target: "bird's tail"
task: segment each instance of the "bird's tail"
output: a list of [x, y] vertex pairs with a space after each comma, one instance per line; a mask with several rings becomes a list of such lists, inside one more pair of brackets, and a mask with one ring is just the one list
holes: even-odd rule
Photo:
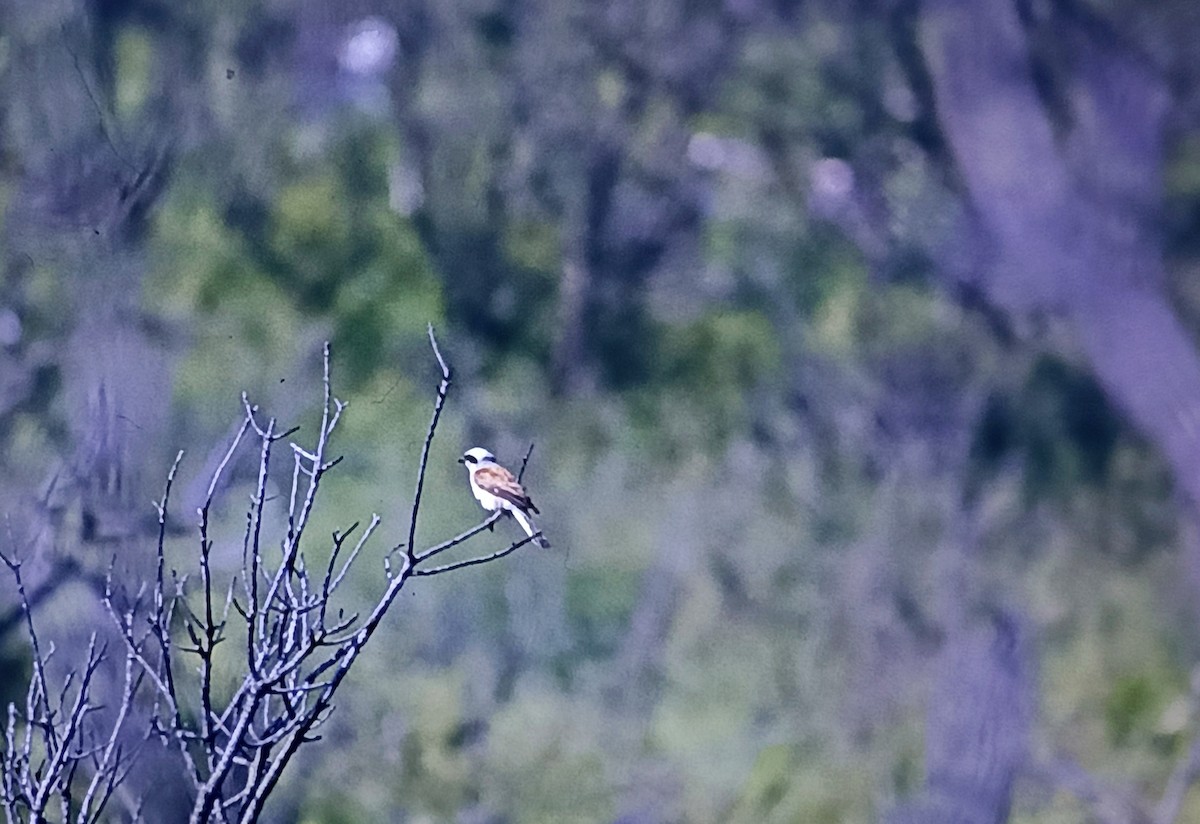
[[[515, 508], [510, 511], [529, 537], [534, 537], [536, 531], [530, 518], [526, 514]], [[550, 548], [550, 543], [544, 536], [538, 535], [534, 540], [541, 548]]]

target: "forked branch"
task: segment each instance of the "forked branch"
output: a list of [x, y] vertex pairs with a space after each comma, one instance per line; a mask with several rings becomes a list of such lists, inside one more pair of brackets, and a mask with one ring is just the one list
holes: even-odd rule
[[[441, 374], [422, 448], [405, 539], [384, 558], [383, 590], [363, 617], [339, 607], [341, 589], [382, 521], [375, 513], [361, 530], [358, 522], [319, 539], [308, 535], [324, 478], [342, 459], [329, 457], [330, 440], [348, 404], [332, 395], [330, 346], [323, 348], [323, 399], [319, 428], [311, 445], [289, 442], [292, 464], [286, 494], [270, 494], [277, 470], [275, 444], [293, 435], [242, 395], [243, 416], [208, 480], [206, 498], [196, 511], [196, 544], [191, 574], [178, 575], [168, 564], [169, 506], [183, 451], [172, 462], [159, 503], [153, 577], [130, 594], [114, 588], [111, 568], [102, 601], [125, 652], [121, 694], [103, 729], [93, 722], [98, 708], [91, 695], [106, 652], [103, 641], [94, 635], [84, 664], [56, 690], [46, 669], [54, 647], [42, 648], [17, 554], [0, 554], [16, 583], [32, 651], [33, 668], [24, 708], [8, 707], [0, 803], [8, 822], [44, 820], [47, 810], [56, 805], [62, 821], [95, 822], [130, 773], [133, 754], [122, 731], [136, 718], [176, 754], [193, 795], [191, 822], [255, 822], [298, 748], [319, 739], [318, 728], [330, 718], [335, 695], [408, 581], [496, 561], [531, 543], [529, 537], [498, 550], [432, 567], [429, 561], [478, 537], [499, 519], [499, 512], [455, 536], [417, 551], [415, 543], [431, 449], [451, 387], [451, 372], [430, 325], [429, 342]], [[217, 498], [247, 444], [256, 442], [257, 466], [239, 550], [224, 552], [217, 547]], [[242, 678], [225, 698], [212, 685], [220, 647], [228, 641], [237, 646]], [[241, 555], [235, 574], [223, 576], [216, 559]], [[305, 554], [315, 547], [326, 553], [325, 560], [311, 568]], [[272, 523], [286, 523], [281, 535], [272, 535]], [[393, 570], [388, 558], [399, 555], [400, 567]], [[283, 505], [285, 518], [271, 509]]]
[[[191, 822], [254, 822], [299, 747], [318, 739], [316, 731], [331, 715], [335, 695], [399, 594], [412, 578], [441, 574], [501, 559], [531, 542], [527, 537], [499, 550], [431, 567], [427, 562], [478, 537], [500, 517], [499, 512], [455, 536], [418, 551], [415, 544], [431, 450], [452, 383], [450, 370], [430, 325], [429, 341], [440, 372], [431, 418], [423, 441], [405, 539], [387, 556], [400, 555], [399, 569], [393, 569], [385, 557], [386, 585], [364, 617], [338, 608], [339, 592], [382, 520], [374, 514], [360, 534], [358, 522], [321, 540], [307, 536], [324, 477], [341, 459], [329, 457], [328, 445], [347, 404], [332, 395], [329, 346], [323, 351], [323, 402], [319, 427], [312, 445], [291, 444], [290, 488], [278, 497], [286, 504], [286, 532], [276, 540], [267, 535], [272, 497], [268, 492], [276, 442], [291, 435], [243, 396], [243, 421], [208, 484], [208, 494], [198, 513], [197, 592], [192, 593], [186, 577], [176, 578], [171, 592], [165, 579], [167, 506], [180, 458], [170, 470], [159, 511], [160, 524], [154, 592], [136, 622], [117, 608], [111, 588], [107, 598], [109, 612], [128, 651], [130, 662], [156, 699], [152, 731], [177, 749], [195, 793]], [[218, 557], [211, 530], [216, 491], [246, 438], [257, 439], [258, 468], [243, 531], [240, 574], [221, 583], [212, 559]], [[211, 684], [219, 644], [237, 638], [244, 647], [242, 680], [227, 699], [219, 700]], [[312, 569], [304, 553], [319, 544], [328, 558]], [[174, 638], [171, 626], [181, 626], [185, 639]], [[193, 680], [179, 678], [181, 672], [197, 673]]]

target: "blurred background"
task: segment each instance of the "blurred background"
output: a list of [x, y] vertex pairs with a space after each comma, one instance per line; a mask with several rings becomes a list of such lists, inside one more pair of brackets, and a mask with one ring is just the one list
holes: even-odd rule
[[[194, 551], [188, 524], [241, 412], [240, 393], [311, 435], [320, 403], [320, 344], [332, 341], [335, 393], [350, 403], [331, 449], [346, 457], [324, 485], [313, 539], [379, 512], [382, 535], [352, 581], [359, 607], [383, 589], [380, 555], [402, 538], [437, 374], [424, 332], [431, 321], [457, 376], [432, 458], [420, 541], [427, 546], [479, 521], [456, 457], [483, 444], [511, 467], [536, 443], [526, 478], [554, 546], [412, 585], [343, 690], [322, 742], [306, 747], [267, 812], [277, 822], [1024, 822], [1200, 822], [1198, 706], [1200, 643], [1200, 6], [1186, 0], [862, 0], [398, 0], [195, 2], [156, 0], [0, 0], [0, 499], [6, 546], [26, 559], [41, 623], [69, 657], [100, 618], [96, 594], [113, 555], [130, 582], [150, 568], [156, 499], [176, 450], [187, 450], [175, 494], [179, 568]], [[0, 698], [23, 696], [29, 656], [10, 580], [0, 583]], [[244, 455], [220, 501], [225, 572], [232, 575], [256, 459]], [[497, 550], [518, 534], [510, 521], [475, 546]]]

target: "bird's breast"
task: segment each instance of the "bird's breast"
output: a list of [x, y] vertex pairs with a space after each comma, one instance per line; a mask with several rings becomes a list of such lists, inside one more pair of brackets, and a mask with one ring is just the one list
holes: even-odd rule
[[471, 485], [471, 489], [474, 496], [485, 510], [495, 511], [500, 505], [500, 499], [478, 486], [472, 478]]

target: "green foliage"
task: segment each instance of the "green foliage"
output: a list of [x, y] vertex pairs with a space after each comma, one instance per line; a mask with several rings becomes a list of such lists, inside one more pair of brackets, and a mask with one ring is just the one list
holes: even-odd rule
[[640, 589], [640, 576], [637, 571], [615, 569], [609, 566], [576, 570], [569, 575], [567, 582], [566, 602], [576, 643], [573, 654], [596, 658], [608, 658], [615, 652], [627, 626]]
[[653, 422], [657, 427], [670, 431], [700, 433], [704, 442], [716, 449], [727, 443], [732, 434], [747, 426], [755, 393], [779, 375], [781, 354], [775, 333], [768, 319], [759, 312], [718, 310], [688, 324], [666, 328], [663, 333], [660, 375], [655, 378], [663, 404], [671, 409], [655, 409], [662, 415]]
[[404, 768], [394, 792], [414, 809], [425, 810], [441, 818], [449, 818], [462, 806], [470, 791], [468, 784], [470, 762], [461, 750], [462, 710], [459, 704], [460, 692], [452, 673], [446, 672], [409, 680], [408, 702], [412, 724], [401, 744], [401, 757]]
[[[147, 305], [171, 316], [199, 312], [208, 319], [200, 328], [204, 343], [191, 356], [203, 360], [183, 369], [185, 393], [190, 385], [197, 396], [228, 382], [230, 365], [241, 360], [233, 354], [248, 347], [265, 354], [250, 374], [238, 375], [248, 387], [264, 387], [272, 374], [289, 373], [293, 367], [288, 355], [301, 331], [319, 318], [329, 320], [345, 386], [356, 389], [380, 369], [424, 344], [423, 326], [442, 318], [442, 293], [414, 227], [391, 209], [385, 182], [396, 154], [394, 143], [378, 126], [351, 128], [333, 140], [324, 159], [286, 157], [278, 171], [281, 186], [269, 205], [243, 190], [224, 203], [212, 198], [207, 187], [181, 185], [159, 213], [154, 241], [156, 269], [146, 281]], [[182, 174], [205, 176], [211, 159]]]
[[[1015, 375], [1022, 383], [1014, 393], [993, 393], [986, 403], [976, 427], [971, 448], [973, 471], [967, 494], [976, 495], [983, 485], [1014, 465], [1020, 466], [1025, 506], [1034, 506], [1053, 500], [1061, 506], [1095, 508], [1093, 517], [1104, 524], [1094, 533], [1095, 548], [1124, 555], [1131, 561], [1143, 557], [1147, 551], [1167, 545], [1174, 534], [1171, 484], [1164, 464], [1128, 429], [1092, 377], [1053, 355], [1042, 354]], [[1129, 541], [1112, 541], [1113, 529], [1133, 531]]]
[[792, 784], [797, 769], [790, 748], [782, 745], [775, 745], [764, 749], [759, 755], [742, 791], [742, 797], [731, 816], [732, 821], [766, 821], [780, 805]]
[[1120, 429], [1118, 419], [1093, 379], [1053, 359], [1040, 359], [1034, 366], [1018, 402], [1027, 426], [1025, 437], [1031, 483], [1037, 492], [1055, 486], [1068, 486], [1074, 481], [1086, 484], [1095, 484], [1105, 477]]
[[154, 64], [154, 43], [146, 31], [128, 26], [119, 32], [115, 46], [115, 106], [117, 114], [124, 120], [130, 120], [139, 113], [151, 93]]
[[1128, 675], [1116, 679], [1111, 688], [1105, 707], [1105, 718], [1109, 737], [1114, 746], [1120, 747], [1127, 744], [1135, 730], [1146, 728], [1162, 706], [1162, 698], [1155, 683], [1145, 675]]
[[797, 824], [804, 822], [827, 824], [870, 818], [870, 812], [865, 804], [851, 799], [866, 797], [864, 791], [868, 785], [865, 775], [852, 767], [805, 760], [789, 746], [773, 745], [763, 749], [759, 754], [736, 803], [726, 820], [732, 823]]
[[665, 380], [692, 391], [714, 391], [741, 394], [775, 375], [779, 367], [780, 354], [774, 332], [768, 320], [760, 314], [746, 311], [740, 312], [717, 311], [693, 323], [670, 331], [666, 347]]
[[497, 808], [510, 810], [513, 820], [519, 824], [548, 824], [552, 822], [588, 822], [608, 820], [613, 817], [612, 789], [607, 780], [605, 761], [593, 744], [600, 736], [604, 725], [594, 706], [580, 705], [558, 692], [530, 685], [494, 715], [487, 745], [488, 770], [484, 781], [485, 797], [494, 802]]
[[506, 225], [504, 236], [504, 254], [514, 265], [524, 269], [549, 275], [558, 271], [561, 266], [561, 240], [559, 227], [550, 222], [520, 219]]

